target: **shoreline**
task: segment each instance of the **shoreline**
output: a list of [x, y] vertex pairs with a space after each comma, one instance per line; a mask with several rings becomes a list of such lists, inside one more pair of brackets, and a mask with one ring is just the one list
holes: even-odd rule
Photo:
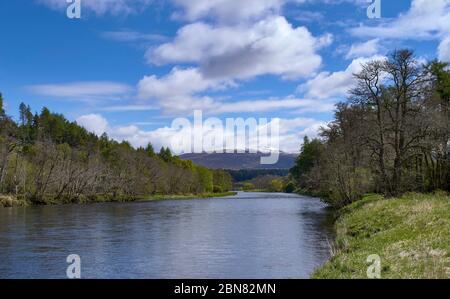
[[208, 193], [196, 195], [195, 194], [189, 195], [159, 195], [147, 197], [135, 200], [136, 201], [142, 202], [149, 201], [154, 201], [175, 200], [186, 200], [205, 199], [218, 198], [225, 197], [229, 197], [237, 195], [239, 193], [236, 191], [229, 191], [231, 192], [212, 193]]
[[368, 279], [367, 271], [373, 263], [367, 261], [370, 256], [376, 256], [380, 258], [380, 277], [389, 279], [406, 278], [416, 279], [443, 278], [450, 278], [450, 212], [450, 196], [442, 191], [431, 194], [408, 193], [398, 198], [388, 198], [375, 194], [366, 196], [364, 199], [337, 210], [337, 218], [334, 222], [336, 233], [335, 241], [330, 245], [331, 256], [325, 264], [317, 268], [310, 277], [314, 279]]
[[229, 191], [231, 192], [211, 193], [198, 194], [178, 195], [160, 195], [140, 196], [132, 198], [123, 198], [117, 197], [114, 199], [109, 199], [102, 196], [97, 196], [93, 199], [81, 199], [76, 202], [54, 201], [50, 201], [43, 203], [34, 203], [28, 200], [20, 200], [13, 196], [9, 195], [0, 195], [0, 208], [25, 207], [29, 206], [50, 205], [59, 205], [74, 204], [85, 205], [99, 203], [113, 203], [136, 202], [156, 201], [173, 200], [183, 200], [206, 199], [225, 197], [229, 197], [237, 195], [237, 191]]

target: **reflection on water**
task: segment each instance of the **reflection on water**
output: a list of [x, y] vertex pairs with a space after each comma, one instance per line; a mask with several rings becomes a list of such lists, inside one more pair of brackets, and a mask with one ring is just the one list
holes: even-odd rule
[[131, 203], [110, 203], [86, 205], [47, 206], [6, 209], [0, 209], [0, 278], [64, 278], [67, 266], [66, 257], [70, 254], [78, 254], [81, 258], [81, 273], [83, 278], [307, 278], [314, 269], [325, 261], [329, 255], [328, 241], [332, 239], [333, 235], [326, 207], [316, 199], [284, 194], [254, 193], [240, 193], [234, 197], [205, 200], [181, 200]]

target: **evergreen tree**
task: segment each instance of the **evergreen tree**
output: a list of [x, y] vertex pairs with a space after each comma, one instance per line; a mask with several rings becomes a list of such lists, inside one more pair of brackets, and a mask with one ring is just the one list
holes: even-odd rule
[[5, 117], [4, 102], [3, 97], [1, 92], [0, 95], [0, 119], [3, 119]]
[[147, 148], [146, 146], [145, 151], [148, 155], [148, 156], [152, 157], [155, 156], [155, 153], [153, 145], [150, 143], [148, 143]]

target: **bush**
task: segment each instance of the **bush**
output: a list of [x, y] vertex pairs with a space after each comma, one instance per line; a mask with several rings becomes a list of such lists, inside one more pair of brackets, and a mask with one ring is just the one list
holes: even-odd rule
[[220, 186], [215, 185], [213, 188], [213, 192], [216, 193], [223, 193], [224, 191], [222, 187]]
[[250, 191], [255, 189], [255, 186], [251, 183], [244, 183], [243, 186], [243, 190], [246, 191]]
[[282, 192], [283, 190], [283, 184], [282, 180], [278, 179], [275, 179], [270, 182], [269, 189], [270, 192]]
[[288, 193], [292, 193], [294, 192], [296, 188], [294, 182], [290, 181], [292, 182], [290, 182], [287, 184], [286, 185], [284, 188], [284, 192]]

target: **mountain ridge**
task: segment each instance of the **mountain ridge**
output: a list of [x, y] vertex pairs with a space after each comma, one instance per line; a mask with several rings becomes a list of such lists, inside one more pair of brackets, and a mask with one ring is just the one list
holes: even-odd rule
[[261, 164], [261, 157], [265, 157], [270, 154], [261, 152], [255, 153], [234, 153], [193, 153], [180, 155], [180, 158], [184, 160], [190, 160], [199, 165], [213, 169], [228, 169], [232, 170], [251, 169], [291, 169], [294, 165], [298, 154], [292, 154], [281, 152], [277, 163], [271, 165], [265, 164]]

